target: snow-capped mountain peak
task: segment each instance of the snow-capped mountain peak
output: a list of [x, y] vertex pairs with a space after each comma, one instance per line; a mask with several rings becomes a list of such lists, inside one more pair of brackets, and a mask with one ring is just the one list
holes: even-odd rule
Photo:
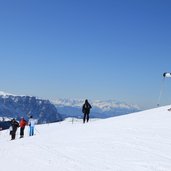
[[[89, 102], [92, 106], [91, 115], [91, 117], [98, 118], [105, 118], [120, 115], [126, 114], [138, 111], [140, 111], [140, 108], [136, 105], [128, 104], [123, 102], [119, 102], [115, 100], [89, 100]], [[58, 99], [54, 101], [53, 102], [57, 108], [58, 111], [65, 117], [82, 117], [82, 113], [81, 110], [83, 103], [84, 105], [85, 100], [81, 99]]]
[[59, 98], [55, 100], [52, 102], [56, 105], [61, 106], [67, 106], [78, 107], [83, 106], [81, 105], [85, 102], [84, 101], [83, 99], [67, 99], [65, 98], [61, 99], [63, 98]]
[[34, 96], [21, 96], [17, 95], [17, 96], [12, 94], [6, 93], [2, 91], [0, 91], [0, 117], [1, 117], [20, 118], [21, 116], [27, 118], [30, 114], [34, 116], [35, 119], [38, 119], [39, 124], [40, 123], [53, 122], [61, 120], [60, 114], [58, 112], [55, 106], [48, 100], [41, 99]]
[[12, 95], [10, 96], [16, 96], [16, 95], [9, 93], [3, 92], [5, 91], [0, 91], [0, 96], [5, 96], [3, 97], [8, 96]]
[[[141, 110], [140, 109], [137, 105], [128, 104], [124, 102], [119, 102], [115, 100], [111, 99], [112, 100], [89, 100], [90, 103], [95, 107], [105, 110], [105, 109], [108, 110], [112, 108], [120, 107], [121, 108], [137, 108], [137, 110]], [[81, 107], [83, 104], [85, 100], [81, 99], [62, 99], [60, 98], [55, 100], [54, 99], [53, 103], [59, 106]]]

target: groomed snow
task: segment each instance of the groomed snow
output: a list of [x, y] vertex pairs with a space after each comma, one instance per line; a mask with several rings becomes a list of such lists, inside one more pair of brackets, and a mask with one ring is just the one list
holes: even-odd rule
[[17, 139], [10, 142], [9, 131], [0, 131], [0, 171], [7, 171], [51, 171], [171, 171], [171, 113], [167, 110], [170, 106], [163, 107], [108, 119], [91, 121], [87, 125], [77, 121], [73, 123], [66, 120], [65, 122], [36, 126], [36, 135], [32, 137], [28, 137], [28, 127], [25, 131], [26, 135], [24, 139], [19, 139], [17, 134]]

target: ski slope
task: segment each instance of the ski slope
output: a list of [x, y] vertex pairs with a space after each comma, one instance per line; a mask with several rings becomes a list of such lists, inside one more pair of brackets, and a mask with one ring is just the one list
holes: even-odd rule
[[74, 122], [73, 124], [67, 120], [63, 122], [36, 126], [36, 135], [32, 137], [28, 137], [28, 127], [25, 131], [26, 136], [22, 139], [19, 139], [17, 134], [17, 139], [10, 142], [9, 131], [0, 131], [0, 170], [3, 171], [40, 171], [109, 171], [171, 171], [171, 113], [167, 109], [171, 107], [171, 106], [166, 106], [145, 111], [103, 120], [99, 120], [91, 121], [87, 124], [82, 124], [82, 122]]

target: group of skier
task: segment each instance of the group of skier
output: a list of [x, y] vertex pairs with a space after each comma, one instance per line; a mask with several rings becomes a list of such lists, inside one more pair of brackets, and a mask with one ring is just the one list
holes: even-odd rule
[[36, 120], [32, 118], [34, 117], [30, 116], [29, 121], [28, 119], [28, 123], [24, 118], [25, 117], [21, 117], [21, 118], [20, 122], [16, 122], [18, 121], [14, 118], [11, 120], [11, 124], [10, 129], [11, 140], [14, 140], [16, 137], [16, 133], [18, 128], [20, 127], [20, 138], [23, 138], [24, 136], [24, 130], [26, 125], [30, 126], [29, 127], [29, 135], [32, 136], [34, 135], [34, 127], [36, 123]]
[[[32, 118], [34, 117], [31, 115], [28, 121], [28, 122], [23, 118], [25, 117], [21, 117], [21, 119], [19, 123], [18, 123], [16, 119], [12, 119], [11, 122], [10, 130], [11, 140], [14, 140], [16, 136], [17, 129], [20, 127], [20, 138], [23, 138], [24, 136], [24, 130], [26, 125], [30, 126], [29, 127], [29, 136], [33, 136], [34, 134], [34, 129], [36, 122], [36, 120]], [[86, 98], [85, 102], [82, 107], [82, 111], [84, 115], [83, 118], [83, 123], [88, 122], [89, 120], [90, 109], [92, 108], [92, 107]]]

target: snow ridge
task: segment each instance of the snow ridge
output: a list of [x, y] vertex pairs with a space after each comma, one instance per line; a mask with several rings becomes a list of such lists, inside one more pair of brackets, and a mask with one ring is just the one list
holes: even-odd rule
[[1, 91], [0, 92], [0, 96], [8, 97], [9, 96], [16, 96], [16, 95], [8, 93]]

